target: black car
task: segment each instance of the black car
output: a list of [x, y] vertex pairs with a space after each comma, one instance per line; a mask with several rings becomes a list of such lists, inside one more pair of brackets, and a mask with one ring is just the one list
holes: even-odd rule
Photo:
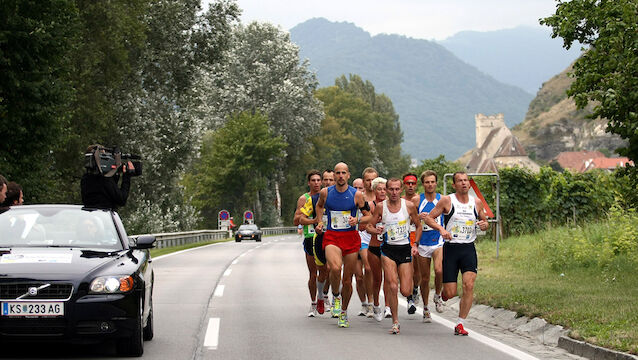
[[155, 238], [151, 236], [141, 236], [131, 244], [118, 214], [112, 211], [88, 209], [72, 205], [31, 205], [0, 209], [0, 341], [67, 341], [77, 343], [100, 342], [107, 339], [115, 340], [118, 354], [128, 356], [142, 356], [144, 341], [153, 338], [153, 315], [152, 296], [154, 279], [149, 250], [154, 246]]
[[235, 242], [239, 242], [242, 240], [247, 239], [254, 240], [258, 242], [261, 241], [262, 232], [257, 225], [253, 224], [244, 224], [239, 226], [235, 233]]

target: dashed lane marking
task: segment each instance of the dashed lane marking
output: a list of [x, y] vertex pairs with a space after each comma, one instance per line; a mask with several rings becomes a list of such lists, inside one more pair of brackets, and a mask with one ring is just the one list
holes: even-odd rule
[[222, 297], [223, 295], [224, 290], [225, 286], [223, 285], [218, 285], [215, 290], [214, 292], [214, 296], [217, 297]]
[[233, 269], [230, 268], [226, 269], [226, 270], [223, 275], [225, 277], [229, 276], [231, 274], [232, 270]]
[[209, 321], [204, 341], [204, 347], [209, 348], [207, 349], [213, 350], [217, 349], [218, 345], [219, 334], [220, 326], [220, 318], [210, 318]]

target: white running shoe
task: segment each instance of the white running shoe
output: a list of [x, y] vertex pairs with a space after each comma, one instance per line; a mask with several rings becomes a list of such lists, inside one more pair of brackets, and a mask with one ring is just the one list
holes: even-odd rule
[[382, 306], [374, 306], [373, 308], [373, 312], [374, 312], [373, 316], [376, 321], [381, 322], [383, 318], [383, 309], [380, 307]]
[[391, 310], [389, 306], [386, 306], [385, 309], [384, 317], [387, 318], [391, 318], [392, 316]]
[[442, 313], [443, 311], [443, 307], [444, 305], [442, 300], [440, 296], [438, 296], [435, 294], [433, 298], [433, 300], [435, 304], [435, 308], [438, 313]]
[[366, 316], [368, 308], [366, 303], [364, 306], [362, 303], [362, 306], [358, 314], [358, 316]]
[[310, 317], [317, 317], [319, 315], [316, 306], [316, 304], [311, 304], [311, 306], [310, 308], [307, 316]]
[[374, 313], [374, 308], [373, 304], [368, 304], [367, 307], [366, 317], [370, 318], [373, 317]]
[[432, 321], [430, 312], [426, 307], [423, 311], [423, 322], [426, 323], [431, 323], [431, 321]]
[[417, 288], [416, 291], [413, 291], [412, 296], [413, 300], [415, 305], [418, 305], [420, 303], [419, 288]]

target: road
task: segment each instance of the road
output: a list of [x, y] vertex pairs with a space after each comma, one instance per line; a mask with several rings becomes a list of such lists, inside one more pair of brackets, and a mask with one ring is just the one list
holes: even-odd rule
[[[154, 258], [155, 284], [154, 300], [155, 339], [145, 343], [144, 359], [287, 359], [410, 358], [416, 355], [439, 359], [532, 359], [537, 358], [524, 352], [482, 336], [479, 331], [472, 331], [469, 337], [454, 336], [450, 322], [436, 315], [433, 323], [425, 324], [420, 321], [420, 308], [416, 315], [408, 316], [403, 299], [400, 306], [401, 334], [397, 336], [386, 333], [391, 325], [390, 318], [379, 322], [368, 318], [355, 316], [361, 304], [354, 294], [350, 309], [350, 328], [342, 329], [326, 313], [318, 318], [306, 318], [308, 309], [307, 272], [298, 235], [265, 237], [263, 242], [220, 243]], [[2, 358], [111, 358], [115, 356], [111, 346], [28, 345], [12, 345], [0, 353]]]

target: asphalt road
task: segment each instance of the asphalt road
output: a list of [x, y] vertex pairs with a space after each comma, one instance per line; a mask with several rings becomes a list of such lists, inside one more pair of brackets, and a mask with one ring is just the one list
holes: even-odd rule
[[[338, 328], [335, 321], [327, 313], [317, 318], [306, 318], [309, 305], [306, 268], [301, 241], [297, 235], [264, 237], [263, 242], [220, 243], [172, 254], [154, 259], [155, 281], [154, 301], [155, 339], [145, 343], [144, 359], [313, 359], [390, 358], [405, 359], [419, 357], [438, 359], [535, 359], [526, 353], [484, 337], [477, 331], [472, 331], [468, 337], [454, 336], [449, 322], [439, 316], [430, 324], [421, 323], [419, 308], [416, 315], [407, 315], [404, 300], [400, 306], [401, 335], [387, 334], [391, 324], [390, 318], [377, 323], [374, 319], [355, 316], [361, 304], [354, 294], [350, 307], [350, 329]], [[110, 344], [88, 346], [39, 344], [11, 344], [0, 351], [1, 358], [112, 358], [116, 355]]]

